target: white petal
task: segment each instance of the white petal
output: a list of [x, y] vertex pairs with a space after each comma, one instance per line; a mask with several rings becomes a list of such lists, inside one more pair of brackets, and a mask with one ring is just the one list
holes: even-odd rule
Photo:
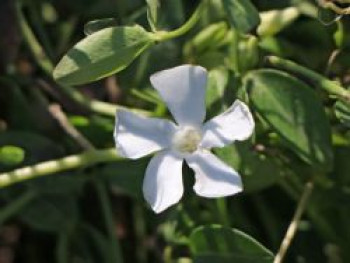
[[117, 112], [116, 119], [116, 125], [114, 135], [116, 145], [118, 152], [120, 155], [128, 158], [135, 159], [145, 156], [153, 152], [169, 147], [171, 143], [170, 139], [175, 129], [175, 124], [167, 120], [154, 118], [146, 118], [127, 111], [121, 110]]
[[236, 140], [245, 140], [251, 136], [254, 130], [255, 124], [254, 120], [250, 111], [246, 104], [238, 100], [236, 100], [225, 112], [215, 117], [203, 125], [203, 137], [200, 146], [204, 148], [221, 147], [231, 143]]
[[201, 66], [183, 65], [177, 67], [159, 72], [151, 76], [150, 80], [155, 89], [159, 92], [163, 100], [164, 100], [177, 123], [183, 125], [189, 124], [197, 126], [201, 125], [205, 117], [205, 96], [207, 77], [207, 71]]
[[199, 151], [186, 158], [188, 164], [195, 172], [195, 177], [196, 181], [194, 187], [195, 192], [199, 195], [205, 197], [211, 198], [222, 197], [232, 195], [241, 192], [243, 188], [242, 183], [240, 176], [237, 172], [217, 158], [216, 156], [209, 152]]
[[182, 169], [183, 159], [178, 157], [169, 151], [163, 151], [154, 156], [151, 160], [147, 167], [143, 185], [143, 191], [145, 198], [155, 212], [159, 213], [163, 211], [180, 200], [183, 194]]

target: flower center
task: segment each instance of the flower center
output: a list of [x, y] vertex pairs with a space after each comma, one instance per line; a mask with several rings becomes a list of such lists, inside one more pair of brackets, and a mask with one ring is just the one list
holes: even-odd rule
[[199, 144], [202, 136], [200, 131], [194, 127], [186, 126], [185, 127], [181, 127], [177, 130], [173, 136], [172, 140], [172, 144], [173, 148], [174, 149], [180, 153], [185, 154], [192, 153], [197, 150]]

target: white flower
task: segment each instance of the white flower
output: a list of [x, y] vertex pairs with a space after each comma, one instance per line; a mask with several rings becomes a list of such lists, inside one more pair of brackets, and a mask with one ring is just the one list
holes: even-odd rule
[[177, 124], [164, 119], [142, 117], [128, 111], [117, 111], [117, 120], [114, 135], [117, 149], [120, 155], [128, 158], [135, 159], [142, 157], [154, 152], [159, 151], [151, 160], [147, 167], [143, 185], [143, 191], [145, 198], [155, 212], [159, 213], [180, 200], [183, 194], [182, 169], [184, 159], [195, 172], [195, 181], [194, 190], [198, 195], [211, 198], [222, 197], [235, 194], [242, 191], [242, 182], [239, 174], [216, 157], [209, 150], [214, 147], [222, 147], [236, 140], [244, 140], [251, 136], [254, 129], [254, 121], [248, 108], [243, 102], [236, 100], [231, 107], [221, 114], [203, 124], [205, 117], [205, 92], [207, 77], [207, 71], [199, 66], [184, 65], [162, 71], [151, 76], [150, 81], [167, 105]]

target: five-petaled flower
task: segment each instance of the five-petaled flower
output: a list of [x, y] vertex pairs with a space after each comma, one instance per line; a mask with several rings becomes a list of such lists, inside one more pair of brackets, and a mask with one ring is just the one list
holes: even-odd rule
[[117, 111], [116, 124], [114, 136], [118, 153], [127, 158], [136, 159], [158, 151], [148, 164], [143, 184], [143, 191], [145, 198], [155, 212], [159, 213], [180, 200], [183, 194], [182, 169], [184, 159], [189, 167], [193, 169], [195, 174], [195, 180], [194, 191], [200, 196], [211, 198], [222, 197], [232, 195], [242, 191], [242, 182], [238, 173], [211, 153], [210, 149], [214, 147], [222, 147], [236, 140], [244, 140], [250, 137], [254, 129], [254, 121], [248, 108], [243, 102], [236, 100], [226, 111], [203, 124], [206, 112], [205, 105], [205, 93], [207, 78], [207, 71], [199, 66], [184, 65], [159, 72], [151, 76], [150, 80], [153, 86], [158, 92], [167, 105], [177, 124], [165, 119], [142, 117], [127, 111]]

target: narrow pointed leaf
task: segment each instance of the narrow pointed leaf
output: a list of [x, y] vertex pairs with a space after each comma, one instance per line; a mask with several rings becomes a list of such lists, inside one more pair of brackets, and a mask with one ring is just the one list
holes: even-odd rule
[[159, 1], [157, 0], [146, 0], [147, 4], [147, 18], [150, 26], [153, 32], [154, 30], [155, 32], [157, 25], [158, 13]]

